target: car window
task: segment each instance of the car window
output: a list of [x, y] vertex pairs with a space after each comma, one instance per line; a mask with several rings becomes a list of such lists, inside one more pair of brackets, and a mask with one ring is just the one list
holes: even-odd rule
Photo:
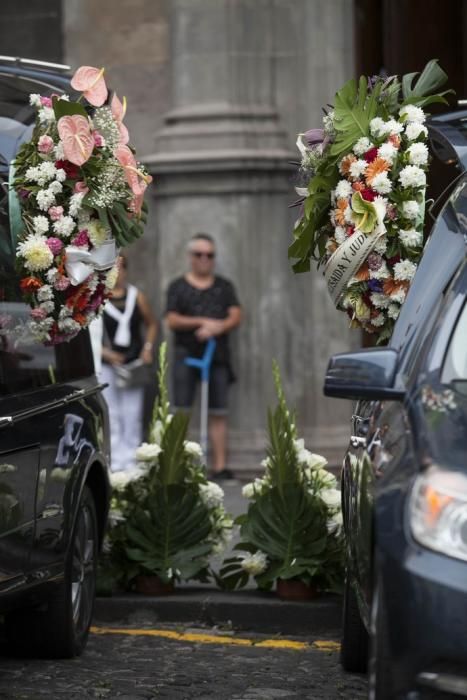
[[460, 314], [449, 342], [442, 370], [442, 384], [454, 384], [456, 389], [467, 395], [467, 304], [465, 304]]
[[90, 376], [94, 373], [93, 357], [88, 332], [83, 330], [71, 342], [53, 346], [49, 346], [36, 342], [28, 330], [28, 322], [30, 315], [30, 308], [21, 299], [15, 274], [6, 270], [0, 266], [0, 396], [4, 396], [71, 381]]

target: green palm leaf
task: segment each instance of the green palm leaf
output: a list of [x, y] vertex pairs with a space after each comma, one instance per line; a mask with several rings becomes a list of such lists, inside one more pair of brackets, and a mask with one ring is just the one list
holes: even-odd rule
[[334, 122], [337, 133], [335, 140], [330, 149], [331, 155], [337, 160], [348, 152], [359, 138], [368, 135], [370, 121], [378, 114], [378, 102], [383, 84], [378, 83], [369, 95], [368, 92], [368, 83], [365, 77], [361, 76], [358, 85], [354, 79], [347, 82], [336, 94], [334, 108], [335, 118]]

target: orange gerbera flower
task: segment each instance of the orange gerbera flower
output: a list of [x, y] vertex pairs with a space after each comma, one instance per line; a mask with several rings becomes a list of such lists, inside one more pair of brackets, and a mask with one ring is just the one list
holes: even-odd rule
[[383, 281], [383, 290], [385, 295], [389, 296], [393, 293], [403, 288], [407, 291], [409, 287], [409, 281], [404, 281], [396, 280], [392, 278], [388, 278]]
[[85, 325], [87, 321], [87, 317], [83, 314], [79, 312], [76, 312], [73, 316], [73, 320], [80, 324], [81, 326]]
[[20, 283], [20, 287], [23, 292], [33, 292], [37, 290], [43, 286], [43, 283], [38, 279], [32, 276], [21, 279]]
[[390, 169], [390, 165], [387, 160], [378, 157], [370, 163], [368, 165], [366, 171], [366, 181], [368, 186], [371, 186], [373, 179], [378, 175], [382, 173], [386, 172]]
[[370, 278], [370, 274], [368, 264], [364, 263], [355, 274], [355, 278], [359, 280], [360, 281], [366, 281]]
[[361, 192], [366, 189], [365, 184], [359, 181], [357, 181], [352, 184], [352, 187], [354, 189], [352, 190]]
[[335, 211], [335, 219], [339, 225], [344, 226], [346, 222], [345, 217], [345, 213], [349, 205], [347, 200], [342, 198], [337, 200], [337, 208]]
[[352, 163], [356, 161], [356, 157], [352, 154], [349, 154], [342, 159], [339, 168], [340, 172], [344, 175], [348, 175], [350, 171], [350, 167]]

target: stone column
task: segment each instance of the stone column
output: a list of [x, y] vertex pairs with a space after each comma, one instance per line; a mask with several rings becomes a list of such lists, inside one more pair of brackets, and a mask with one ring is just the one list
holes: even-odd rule
[[[297, 156], [279, 118], [277, 107], [277, 65], [282, 52], [278, 11], [284, 7], [284, 0], [173, 0], [170, 4], [172, 106], [158, 135], [155, 153], [143, 159], [155, 178], [151, 215], [155, 230], [154, 249], [158, 290], [165, 290], [170, 280], [184, 271], [186, 242], [197, 230], [212, 233], [218, 244], [219, 271], [235, 282], [245, 311], [245, 321], [233, 339], [234, 360], [239, 379], [233, 390], [231, 410], [231, 464], [254, 467], [263, 454], [267, 404], [274, 400], [271, 372], [272, 358], [279, 360], [290, 402], [300, 410], [302, 425], [316, 451], [325, 449], [335, 462], [344, 439], [339, 419], [346, 411], [322, 411], [322, 379], [314, 370], [323, 366], [331, 346], [335, 349], [333, 326], [335, 312], [331, 312], [330, 323], [324, 322], [320, 311], [325, 293], [320, 279], [310, 275], [298, 279], [292, 273], [286, 256], [295, 213], [287, 207], [294, 197], [292, 183], [294, 166], [289, 165]], [[298, 18], [295, 9], [299, 4], [302, 19], [306, 18], [306, 3], [288, 2], [291, 17]], [[289, 33], [290, 50], [300, 38]], [[148, 259], [142, 263], [148, 273], [154, 261]], [[288, 76], [300, 90], [298, 74]], [[321, 322], [316, 328], [314, 316]]]

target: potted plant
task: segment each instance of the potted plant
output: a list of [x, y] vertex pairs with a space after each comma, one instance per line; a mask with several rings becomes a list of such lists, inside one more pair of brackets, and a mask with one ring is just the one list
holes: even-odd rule
[[275, 584], [279, 597], [291, 599], [307, 599], [324, 590], [339, 590], [342, 578], [343, 546], [341, 527], [340, 493], [337, 489], [335, 476], [325, 469], [326, 462], [324, 458], [305, 449], [303, 440], [298, 439], [295, 416], [288, 410], [278, 366], [274, 363], [273, 372], [278, 399], [277, 409], [268, 411], [269, 445], [267, 458], [263, 462], [265, 472], [264, 477], [244, 486], [243, 494], [249, 501], [248, 512], [235, 521], [240, 525], [241, 541], [235, 548], [235, 555], [225, 560], [218, 579], [225, 588], [232, 589], [246, 585], [249, 577], [253, 576], [259, 588], [270, 590]]
[[111, 511], [112, 526], [109, 535], [108, 567], [114, 580], [125, 588], [132, 588], [142, 593], [157, 595], [171, 593], [177, 581], [195, 579], [205, 582], [210, 577], [209, 554], [219, 552], [230, 535], [233, 523], [223, 508], [223, 490], [216, 484], [207, 480], [202, 462], [202, 451], [198, 444], [187, 440], [189, 417], [183, 414], [171, 415], [166, 382], [167, 370], [166, 345], [162, 344], [160, 352], [158, 380], [159, 384], [159, 396], [155, 404], [148, 443], [143, 443], [137, 450], [138, 468], [131, 473], [123, 472], [113, 474], [114, 494]]

